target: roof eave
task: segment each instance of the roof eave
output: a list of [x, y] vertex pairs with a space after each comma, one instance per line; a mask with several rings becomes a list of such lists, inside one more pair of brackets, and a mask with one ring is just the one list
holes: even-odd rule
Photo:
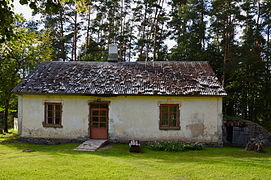
[[76, 93], [43, 93], [25, 92], [13, 92], [14, 94], [21, 95], [44, 95], [67, 96], [92, 96], [105, 97], [109, 97], [126, 96], [167, 96], [178, 97], [176, 96], [191, 97], [224, 97], [228, 95], [203, 95], [197, 94], [193, 95], [189, 94], [185, 95], [165, 94], [94, 94]]

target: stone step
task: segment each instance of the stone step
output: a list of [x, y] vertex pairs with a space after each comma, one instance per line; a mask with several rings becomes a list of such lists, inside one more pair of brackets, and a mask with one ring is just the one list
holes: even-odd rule
[[76, 148], [73, 150], [82, 151], [95, 151], [107, 143], [108, 140], [92, 139], [90, 139], [86, 141], [81, 144]]

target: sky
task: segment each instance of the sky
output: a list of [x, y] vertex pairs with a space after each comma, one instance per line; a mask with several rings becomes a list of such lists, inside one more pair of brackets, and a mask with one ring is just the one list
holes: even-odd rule
[[[28, 20], [33, 19], [32, 14], [32, 10], [28, 7], [30, 6], [25, 5], [21, 5], [19, 2], [19, 0], [15, 0], [14, 3], [14, 9], [15, 13], [22, 14], [24, 18], [26, 18]], [[38, 18], [37, 16], [36, 18]]]

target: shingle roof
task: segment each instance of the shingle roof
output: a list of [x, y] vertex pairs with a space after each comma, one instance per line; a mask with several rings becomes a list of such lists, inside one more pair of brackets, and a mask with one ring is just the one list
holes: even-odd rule
[[163, 62], [135, 62], [131, 63], [123, 62], [114, 63], [104, 62], [43, 62], [25, 79], [12, 91], [16, 93], [22, 93], [41, 94], [45, 93], [54, 94], [70, 94], [93, 95], [161, 95], [188, 96], [192, 95], [207, 96], [225, 96], [226, 92], [220, 84], [208, 62], [201, 62], [197, 61], [191, 62], [185, 62], [181, 61], [177, 62], [169, 61]]

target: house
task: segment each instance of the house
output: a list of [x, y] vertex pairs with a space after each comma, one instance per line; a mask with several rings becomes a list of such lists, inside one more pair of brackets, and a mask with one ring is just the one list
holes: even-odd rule
[[166, 62], [47, 62], [43, 62], [25, 79], [12, 91], [18, 95], [18, 113], [19, 135], [22, 137], [76, 139], [82, 138], [105, 139], [121, 142], [126, 142], [131, 139], [135, 139], [143, 141], [166, 140], [172, 140], [190, 142], [202, 142], [216, 144], [222, 143], [222, 98], [226, 93], [207, 62]]

